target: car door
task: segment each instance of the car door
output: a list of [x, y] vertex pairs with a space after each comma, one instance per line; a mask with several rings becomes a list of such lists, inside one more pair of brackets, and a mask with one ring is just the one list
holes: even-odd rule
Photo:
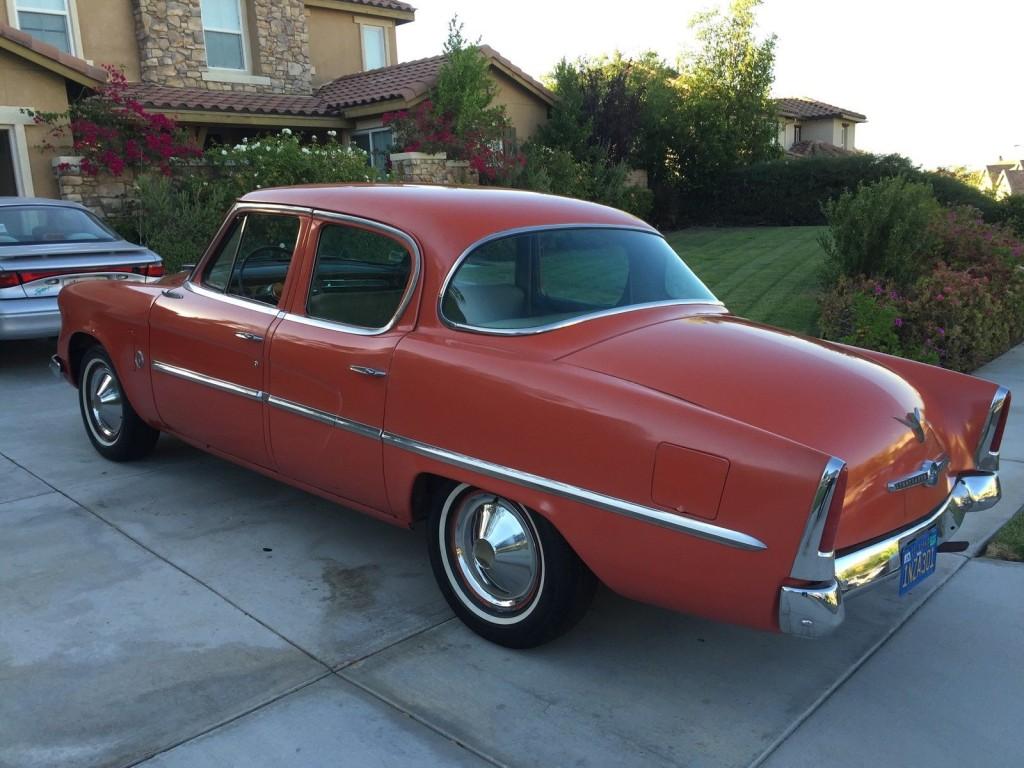
[[414, 322], [415, 307], [412, 301], [420, 268], [419, 250], [412, 239], [396, 230], [370, 222], [341, 217], [314, 221], [308, 236], [305, 274], [291, 297], [291, 308], [272, 331], [268, 377], [268, 420], [271, 449], [276, 466], [284, 474], [377, 511], [389, 512], [384, 486], [381, 430], [383, 425], [388, 372], [395, 347]]
[[150, 351], [153, 393], [159, 416], [170, 430], [206, 446], [260, 466], [272, 467], [265, 432], [263, 398], [267, 340], [281, 313], [277, 306], [288, 286], [291, 264], [303, 226], [303, 219], [296, 214], [240, 209], [223, 230], [216, 247], [182, 287], [162, 292], [150, 313]]

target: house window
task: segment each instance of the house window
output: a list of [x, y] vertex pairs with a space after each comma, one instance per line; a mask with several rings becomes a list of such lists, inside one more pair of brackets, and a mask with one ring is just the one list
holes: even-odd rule
[[363, 65], [364, 71], [380, 68], [387, 66], [387, 49], [385, 28], [380, 26], [361, 25], [361, 34], [363, 57]]
[[238, 70], [247, 70], [242, 5], [240, 0], [201, 0], [201, 12], [208, 66], [212, 68]]
[[794, 145], [801, 142], [802, 138], [801, 134], [802, 132], [800, 124], [794, 124], [793, 131], [794, 129], [794, 136], [793, 143]]
[[351, 135], [351, 142], [365, 151], [369, 154], [371, 165], [380, 172], [385, 172], [394, 141], [393, 133], [390, 128], [356, 131]]
[[74, 53], [72, 40], [70, 10], [68, 6], [69, 0], [16, 0], [17, 24], [20, 29], [45, 43], [52, 45], [67, 53]]

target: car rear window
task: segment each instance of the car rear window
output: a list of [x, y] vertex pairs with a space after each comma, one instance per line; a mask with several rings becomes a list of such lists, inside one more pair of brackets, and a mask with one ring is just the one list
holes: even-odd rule
[[520, 232], [485, 242], [467, 255], [456, 268], [441, 298], [442, 319], [453, 324], [470, 328], [509, 332], [543, 329], [598, 313], [664, 302], [719, 302], [660, 235], [639, 230], [579, 227]]
[[57, 205], [24, 206], [0, 206], [0, 247], [16, 245], [37, 245], [49, 243], [86, 242], [107, 242], [117, 240], [117, 236], [89, 212], [76, 208]]

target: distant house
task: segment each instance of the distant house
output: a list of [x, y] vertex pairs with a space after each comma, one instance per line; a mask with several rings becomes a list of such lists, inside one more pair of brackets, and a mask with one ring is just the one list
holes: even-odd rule
[[805, 97], [775, 98], [778, 117], [778, 143], [788, 156], [801, 157], [823, 155], [834, 156], [854, 153], [856, 149], [856, 125], [868, 121], [865, 115], [846, 109]]
[[[102, 87], [107, 79], [104, 63], [120, 67], [129, 81], [128, 93], [150, 110], [172, 117], [201, 144], [229, 143], [286, 127], [309, 134], [336, 131], [340, 138], [369, 150], [374, 165], [383, 167], [394, 139], [382, 120], [383, 113], [409, 107], [427, 98], [444, 60], [442, 56], [399, 64], [395, 27], [415, 21], [415, 8], [399, 0], [0, 0], [0, 194], [56, 196], [58, 191], [51, 164], [55, 152], [31, 151], [43, 141], [43, 130], [23, 110], [62, 112], [71, 102]], [[494, 103], [505, 105], [516, 135], [509, 140], [525, 140], [546, 117], [555, 95], [486, 45], [482, 49], [499, 90]]]
[[998, 162], [987, 165], [982, 175], [979, 186], [982, 191], [991, 193], [998, 199], [1011, 195], [1019, 195], [1024, 194], [1024, 160], [1005, 160], [1001, 158]]

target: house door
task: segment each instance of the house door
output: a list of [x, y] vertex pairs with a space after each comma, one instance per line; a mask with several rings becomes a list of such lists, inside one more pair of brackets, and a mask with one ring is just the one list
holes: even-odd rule
[[7, 196], [17, 196], [19, 191], [14, 154], [13, 131], [8, 128], [0, 128], [0, 197]]

